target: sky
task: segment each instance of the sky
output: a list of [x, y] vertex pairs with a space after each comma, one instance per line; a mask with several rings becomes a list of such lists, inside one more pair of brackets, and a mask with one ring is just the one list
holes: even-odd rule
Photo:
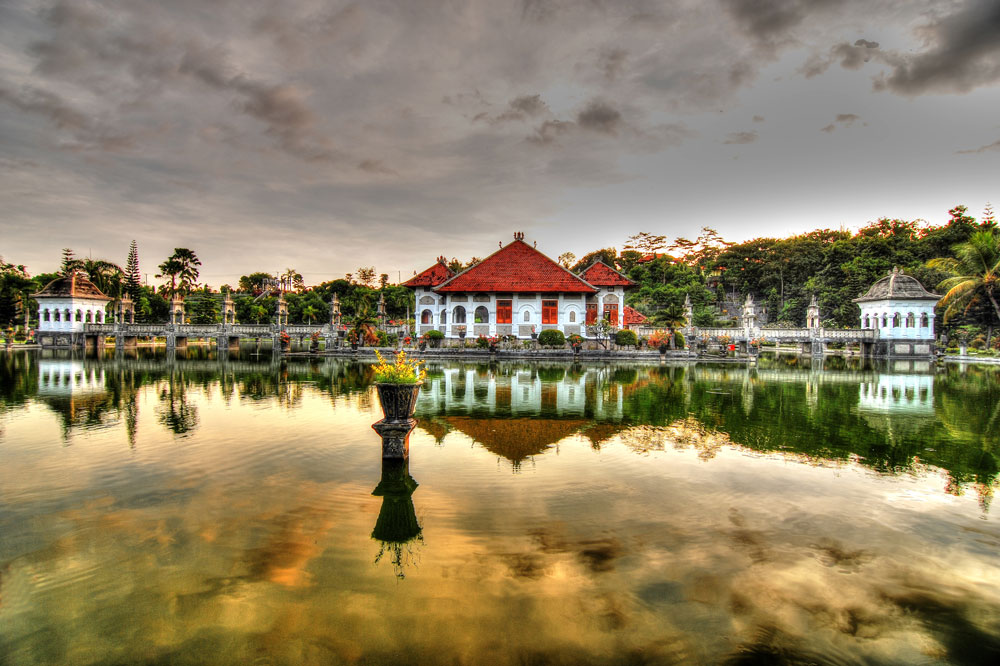
[[334, 0], [0, 0], [0, 256], [35, 273], [56, 270], [63, 249], [124, 264], [131, 240], [138, 243], [141, 270], [153, 284], [158, 265], [178, 246], [193, 249], [202, 261], [202, 280], [215, 288], [251, 272], [297, 269], [310, 285], [370, 266], [397, 282], [432, 264], [436, 257], [485, 257], [520, 231], [550, 257], [622, 245], [636, 232], [692, 238], [708, 225], [730, 240], [784, 236], [820, 228], [855, 229], [881, 217], [944, 223], [952, 206], [965, 204], [974, 217], [1000, 200], [1000, 3], [996, 0], [367, 0], [359, 3]]

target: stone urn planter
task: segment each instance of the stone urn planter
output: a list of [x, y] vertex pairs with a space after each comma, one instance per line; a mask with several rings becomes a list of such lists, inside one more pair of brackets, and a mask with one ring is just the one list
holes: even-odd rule
[[377, 383], [376, 387], [385, 422], [390, 423], [402, 423], [408, 421], [414, 414], [420, 387], [422, 382], [411, 384]]
[[496, 345], [492, 344], [488, 347], [490, 354], [495, 354], [497, 350], [497, 349]]

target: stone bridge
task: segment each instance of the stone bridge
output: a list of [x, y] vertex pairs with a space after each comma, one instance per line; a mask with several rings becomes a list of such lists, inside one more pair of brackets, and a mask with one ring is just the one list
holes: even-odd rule
[[168, 349], [185, 348], [189, 339], [215, 340], [219, 349], [238, 349], [240, 339], [269, 340], [274, 350], [280, 350], [279, 338], [282, 332], [301, 342], [318, 333], [325, 341], [328, 349], [339, 344], [342, 339], [342, 333], [329, 324], [319, 325], [293, 325], [211, 324], [207, 325], [189, 324], [179, 324], [87, 323], [84, 328], [85, 343], [87, 347], [104, 347], [108, 338], [114, 338], [116, 347], [130, 348], [135, 347], [139, 337], [165, 339]]
[[781, 329], [781, 328], [768, 329], [757, 327], [729, 328], [708, 328], [688, 327], [684, 332], [690, 343], [719, 341], [728, 338], [730, 344], [734, 344], [744, 352], [753, 340], [798, 345], [803, 354], [822, 355], [829, 343], [857, 344], [863, 356], [872, 356], [878, 336], [878, 329], [829, 329], [821, 327]]

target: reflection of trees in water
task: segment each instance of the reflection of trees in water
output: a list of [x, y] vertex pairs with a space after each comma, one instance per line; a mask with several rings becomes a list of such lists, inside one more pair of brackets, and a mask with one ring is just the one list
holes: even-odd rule
[[416, 546], [423, 542], [422, 531], [416, 516], [412, 495], [419, 485], [409, 474], [407, 460], [383, 460], [381, 480], [371, 494], [384, 498], [371, 537], [380, 542], [379, 551], [375, 558], [376, 565], [388, 555], [395, 575], [400, 579], [405, 578], [405, 568], [415, 563]]
[[175, 434], [185, 434], [196, 428], [198, 421], [198, 409], [189, 399], [187, 394], [188, 386], [183, 372], [172, 372], [165, 383], [161, 385], [159, 391], [160, 405], [157, 410], [159, 422]]

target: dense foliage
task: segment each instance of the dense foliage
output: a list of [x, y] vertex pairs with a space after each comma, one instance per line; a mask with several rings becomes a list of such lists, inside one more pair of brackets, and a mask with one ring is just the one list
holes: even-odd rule
[[[989, 340], [1000, 323], [995, 287], [1000, 269], [996, 262], [1000, 240], [990, 208], [979, 223], [958, 205], [942, 224], [882, 218], [853, 233], [843, 230], [818, 230], [785, 238], [757, 238], [739, 243], [729, 243], [708, 227], [693, 241], [641, 232], [630, 237], [619, 254], [616, 248], [602, 248], [587, 254], [570, 267], [578, 273], [599, 260], [618, 270], [637, 283], [625, 302], [649, 317], [648, 325], [673, 331], [685, 324], [684, 298], [691, 300], [695, 326], [735, 325], [734, 312], [749, 293], [766, 308], [770, 324], [798, 327], [805, 322], [805, 308], [815, 294], [825, 326], [857, 327], [859, 310], [853, 301], [897, 265], [930, 290], [949, 294], [937, 326], [968, 337]], [[236, 289], [224, 284], [220, 292], [198, 283], [200, 261], [193, 250], [180, 248], [158, 266], [159, 289], [139, 284], [139, 252], [133, 240], [123, 269], [111, 261], [76, 258], [70, 249], [64, 250], [59, 272], [30, 275], [24, 267], [0, 261], [0, 326], [25, 324], [25, 313], [38, 310], [30, 296], [67, 270], [81, 271], [114, 300], [127, 292], [134, 298], [137, 322], [166, 321], [170, 295], [185, 294], [187, 317], [194, 323], [219, 323], [224, 292], [232, 292], [238, 323], [264, 323], [274, 321], [277, 296], [284, 290], [291, 324], [329, 323], [333, 297], [337, 297], [344, 324], [353, 325], [359, 318], [372, 319], [379, 296], [384, 298], [387, 319], [400, 320], [411, 318], [412, 290], [388, 283], [388, 276], [366, 266], [343, 278], [307, 287], [299, 273], [290, 268], [278, 275], [256, 271], [240, 277]], [[451, 260], [458, 271], [479, 262], [474, 256], [468, 263]], [[576, 258], [564, 251], [559, 260], [568, 265]]]

